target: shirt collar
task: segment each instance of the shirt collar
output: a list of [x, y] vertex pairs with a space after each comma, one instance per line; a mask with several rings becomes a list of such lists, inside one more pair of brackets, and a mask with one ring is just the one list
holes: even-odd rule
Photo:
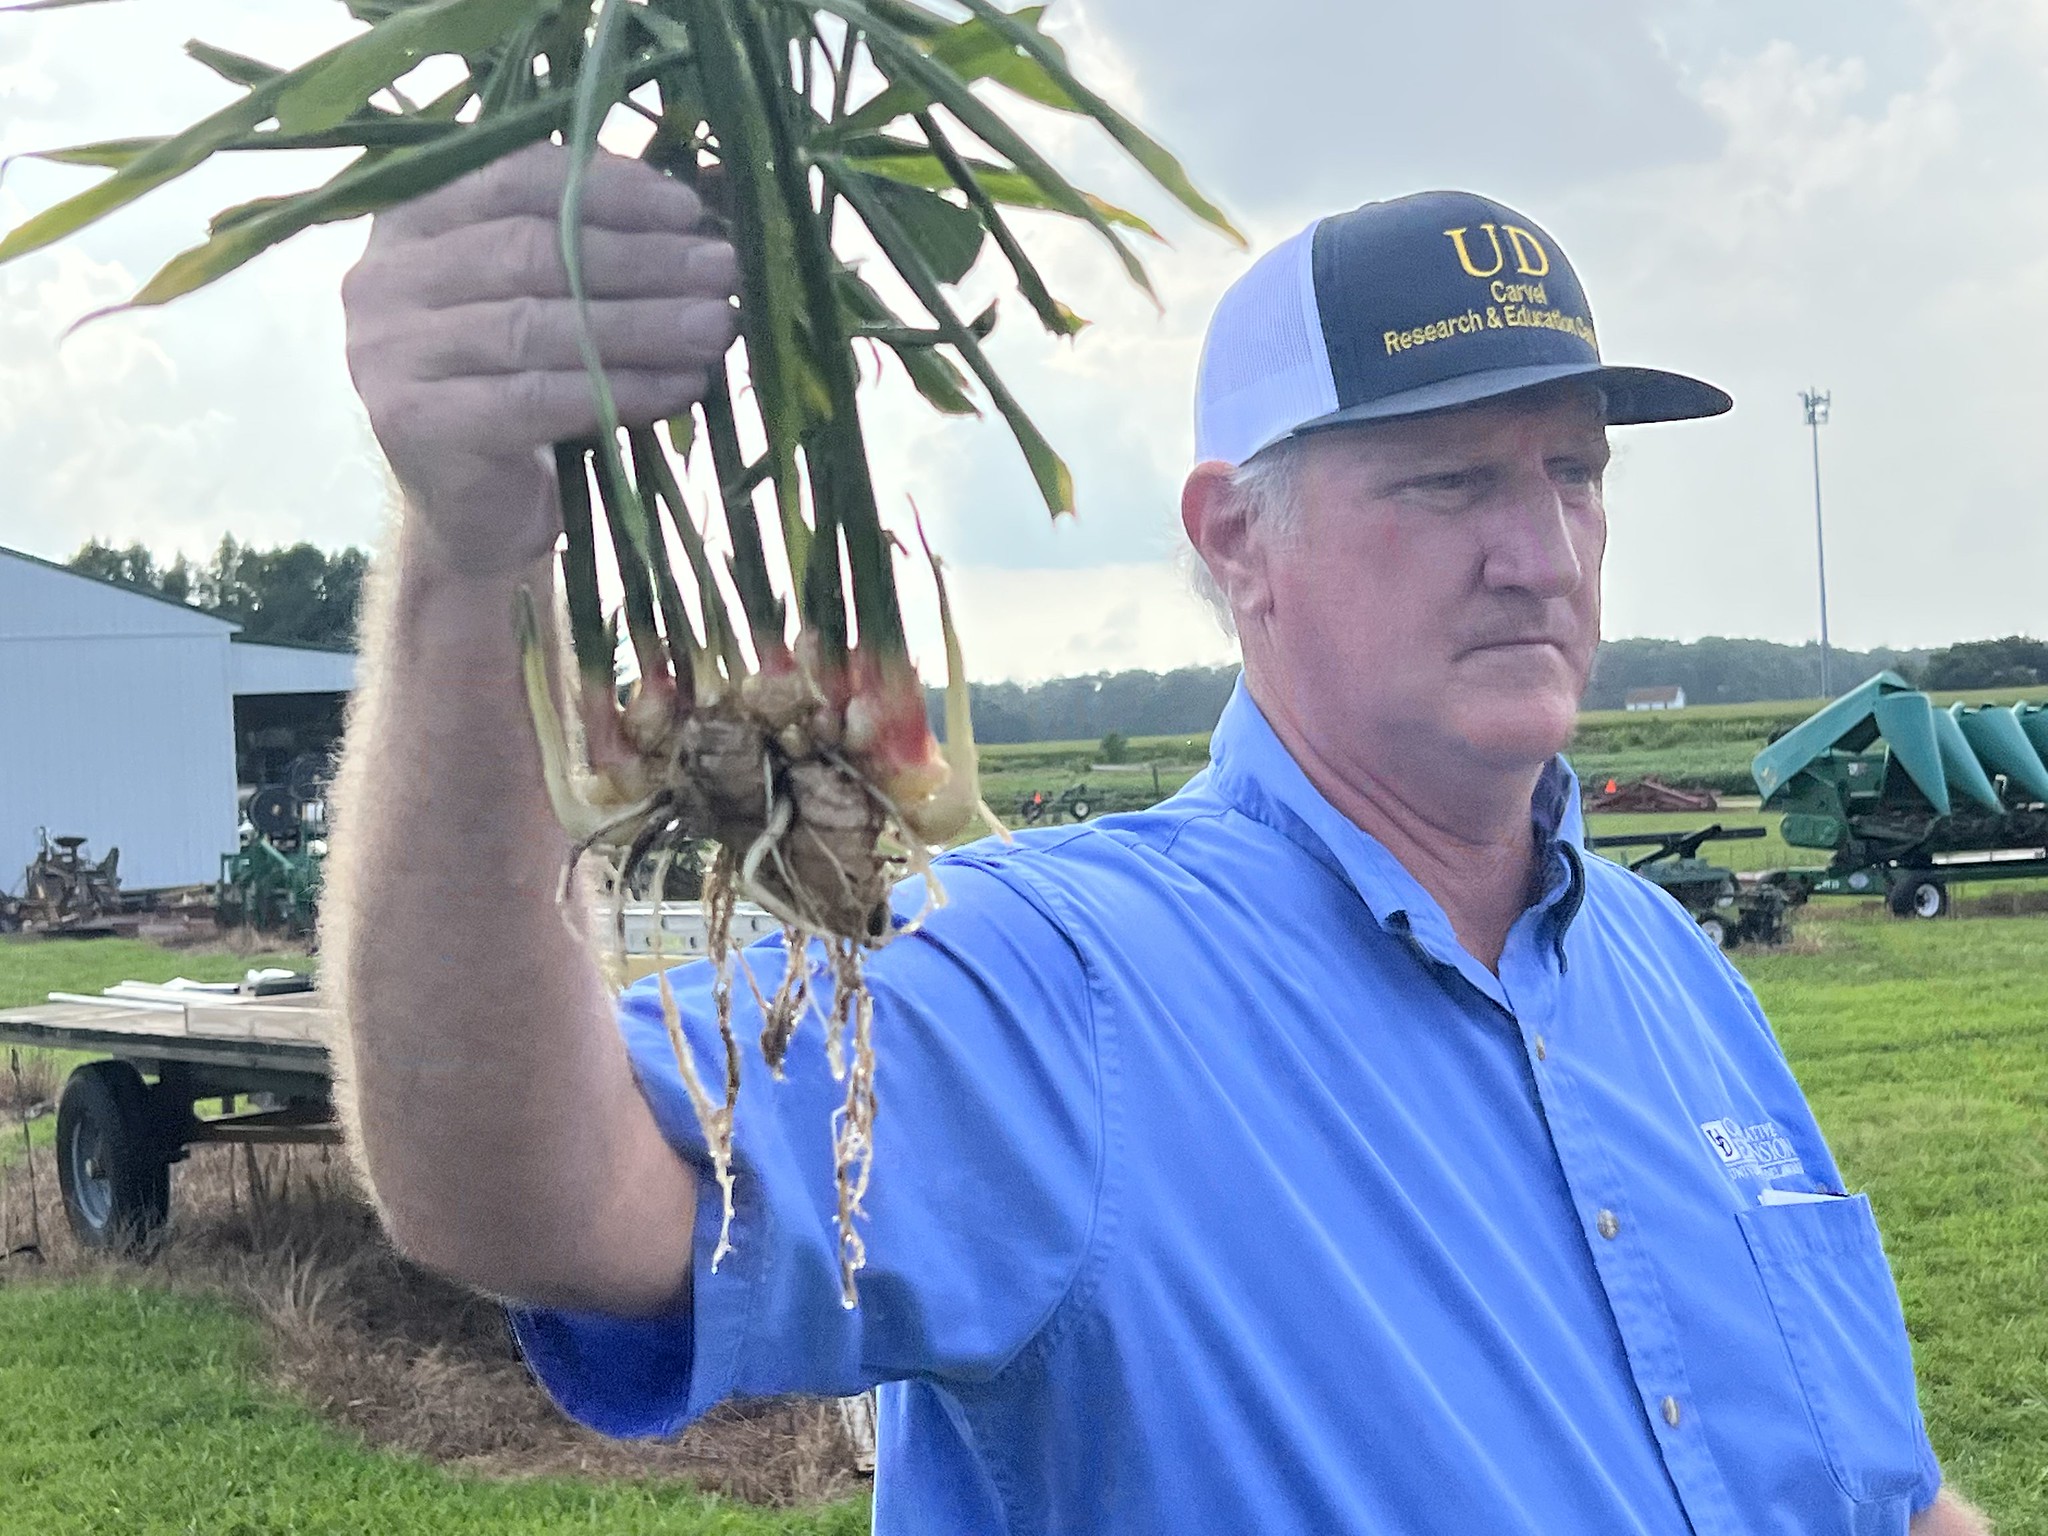
[[[1351, 884], [1382, 928], [1415, 941], [1432, 954], [1453, 964], [1465, 954], [1439, 904], [1385, 846], [1338, 811], [1313, 785], [1270, 726], [1240, 676], [1211, 740], [1213, 783], [1220, 794], [1247, 815], [1274, 828]], [[1553, 941], [1561, 950], [1564, 934], [1578, 908], [1583, 879], [1579, 864], [1585, 835], [1577, 777], [1561, 756], [1547, 764], [1532, 799], [1531, 814], [1545, 886], [1532, 911], [1553, 915]]]

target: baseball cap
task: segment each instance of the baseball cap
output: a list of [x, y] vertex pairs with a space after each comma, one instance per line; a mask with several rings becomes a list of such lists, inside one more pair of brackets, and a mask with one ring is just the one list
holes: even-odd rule
[[1283, 438], [1352, 423], [1391, 419], [1466, 405], [1562, 379], [1583, 377], [1601, 389], [1612, 426], [1705, 417], [1730, 410], [1732, 397], [1710, 384], [1669, 371], [1603, 364], [1589, 306], [1576, 275], [1557, 242], [1531, 219], [1489, 199], [1465, 192], [1435, 191], [1379, 202], [1318, 220], [1255, 262], [1222, 297], [1207, 332], [1196, 390], [1196, 458], [1238, 464]]

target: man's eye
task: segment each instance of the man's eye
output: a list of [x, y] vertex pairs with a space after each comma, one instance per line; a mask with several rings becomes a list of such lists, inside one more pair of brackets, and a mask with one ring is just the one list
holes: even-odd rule
[[1596, 483], [1600, 478], [1600, 470], [1589, 462], [1577, 460], [1552, 461], [1550, 468], [1553, 476], [1561, 485], [1586, 486]]

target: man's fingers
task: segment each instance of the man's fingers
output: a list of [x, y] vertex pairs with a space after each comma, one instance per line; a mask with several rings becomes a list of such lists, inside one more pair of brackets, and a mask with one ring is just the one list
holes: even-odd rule
[[[581, 368], [583, 319], [572, 300], [519, 298], [435, 311], [405, 345], [412, 354], [408, 371], [421, 382], [500, 374], [567, 372]], [[718, 299], [666, 299], [606, 300], [588, 306], [589, 333], [607, 370], [703, 372], [726, 352], [734, 337], [738, 318], [730, 305]]]
[[[432, 308], [528, 296], [559, 298], [570, 293], [555, 219], [522, 216], [463, 226], [429, 240], [372, 245], [356, 285], [358, 297], [385, 292], [413, 306]], [[651, 298], [733, 294], [737, 283], [737, 261], [731, 247], [719, 239], [666, 232], [624, 232], [587, 228], [582, 235], [581, 255], [586, 292], [593, 298]]]
[[[570, 158], [565, 147], [544, 143], [533, 145], [380, 216], [408, 237], [429, 238], [466, 225], [517, 216], [558, 217]], [[638, 161], [599, 150], [591, 159], [584, 185], [582, 216], [585, 226], [623, 231], [689, 231], [696, 228], [704, 215], [700, 199], [687, 186]]]
[[[514, 455], [557, 441], [592, 436], [600, 429], [589, 377], [579, 368], [574, 371], [450, 379], [420, 391], [420, 417], [415, 424], [423, 440], [453, 443], [474, 436], [479, 428], [504, 434], [486, 441], [464, 441], [465, 447], [490, 455]], [[658, 371], [623, 369], [606, 371], [620, 420], [628, 426], [641, 426], [687, 413], [705, 394], [707, 375], [703, 370]]]

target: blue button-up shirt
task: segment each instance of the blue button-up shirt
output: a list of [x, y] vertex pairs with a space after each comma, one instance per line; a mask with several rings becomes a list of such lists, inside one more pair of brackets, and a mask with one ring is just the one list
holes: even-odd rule
[[[961, 851], [940, 864], [949, 902], [871, 959], [880, 1107], [859, 1309], [839, 1305], [830, 1119], [843, 1094], [808, 1020], [777, 1083], [760, 1060], [742, 982], [737, 1030], [746, 1048], [734, 1251], [712, 1272], [720, 1197], [704, 1182], [692, 1305], [671, 1317], [632, 1321], [541, 1311], [515, 1318], [529, 1361], [569, 1412], [612, 1434], [667, 1434], [726, 1396], [882, 1388], [875, 1529], [899, 1533], [1609, 1533], [1818, 1536], [1902, 1532], [1940, 1483], [1916, 1404], [1908, 1340], [1867, 1199], [1849, 1194], [1751, 993], [1674, 901], [1614, 864], [1583, 857], [1574, 781], [1559, 763], [1533, 806], [1545, 886], [1511, 931], [1496, 975], [1462, 950], [1441, 908], [1395, 859], [1314, 791], [1241, 687], [1214, 736], [1212, 767], [1156, 810]], [[621, 1019], [647, 1097], [676, 1145], [701, 1164], [701, 1144], [652, 990], [628, 993]], [[722, 1073], [702, 966], [674, 976], [706, 1081]], [[782, 959], [774, 945], [748, 952], [764, 991]]]

